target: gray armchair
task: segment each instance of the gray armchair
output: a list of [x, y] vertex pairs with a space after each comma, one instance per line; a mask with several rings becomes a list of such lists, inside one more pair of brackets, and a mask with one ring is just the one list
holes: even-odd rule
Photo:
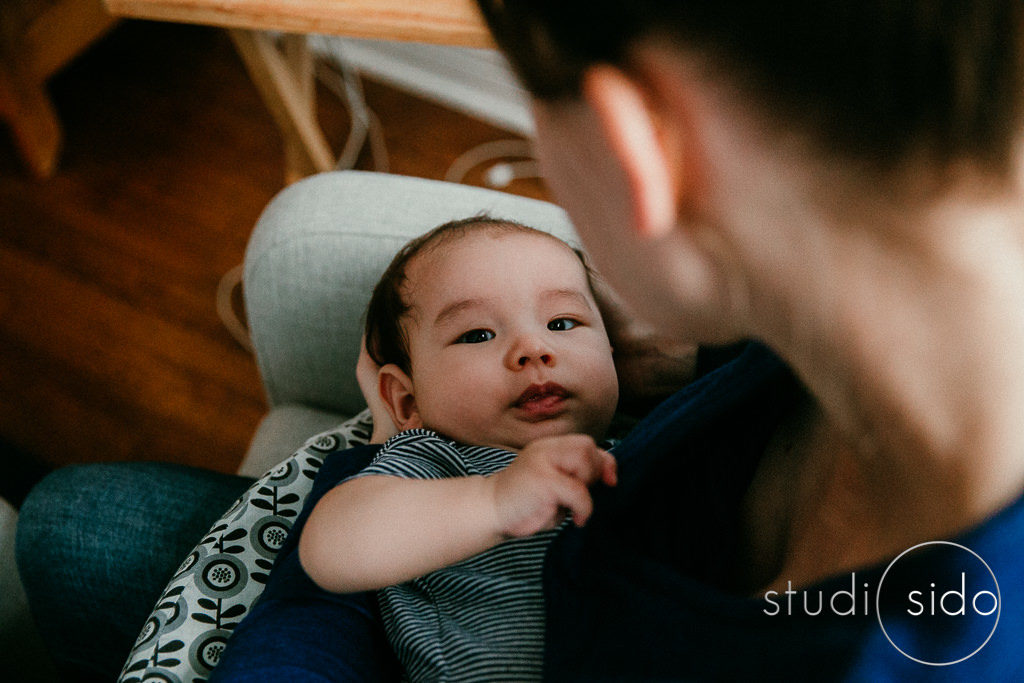
[[[244, 283], [247, 317], [258, 366], [270, 408], [253, 438], [238, 473], [258, 477], [299, 448], [310, 436], [341, 423], [366, 407], [354, 376], [364, 312], [373, 286], [397, 249], [409, 239], [441, 223], [481, 212], [526, 223], [574, 242], [575, 236], [565, 213], [552, 204], [480, 188], [409, 177], [353, 171], [320, 174], [291, 185], [272, 200], [257, 223], [245, 254]], [[13, 536], [16, 511], [0, 499], [0, 651], [5, 652], [5, 671], [19, 680], [48, 680], [52, 675], [42, 659], [41, 645], [34, 632], [13, 558]]]

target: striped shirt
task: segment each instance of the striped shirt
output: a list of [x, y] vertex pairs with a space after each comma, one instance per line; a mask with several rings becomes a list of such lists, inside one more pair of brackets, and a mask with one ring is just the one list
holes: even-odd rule
[[[508, 541], [460, 563], [430, 573], [406, 583], [382, 589], [378, 594], [387, 635], [410, 681], [520, 681], [541, 679], [545, 622], [541, 572], [546, 549], [558, 529]], [[411, 479], [436, 479], [495, 474], [509, 465], [516, 454], [492, 447], [464, 446], [423, 428], [402, 432], [387, 441], [374, 461], [358, 475], [388, 475]]]

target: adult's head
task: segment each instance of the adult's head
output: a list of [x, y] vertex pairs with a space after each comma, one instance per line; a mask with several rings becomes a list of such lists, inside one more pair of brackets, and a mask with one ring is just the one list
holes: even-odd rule
[[[757, 320], [751, 309], [772, 299], [769, 308], [789, 317], [798, 313], [779, 309], [793, 282], [820, 292], [823, 272], [799, 272], [826, 258], [820, 239], [833, 244], [831, 231], [838, 222], [886, 232], [899, 243], [907, 210], [928, 206], [951, 188], [990, 195], [1015, 184], [1024, 87], [1024, 4], [1014, 0], [778, 2], [667, 2], [663, 0], [559, 1], [479, 0], [499, 44], [537, 100], [538, 148], [553, 190], [572, 216], [600, 270], [642, 314], [667, 328], [708, 341], [746, 334], [770, 335], [778, 320]], [[812, 223], [823, 226], [816, 235], [807, 231]], [[622, 227], [645, 239], [632, 241]]]
[[519, 224], [482, 217], [448, 223], [411, 242], [397, 254], [375, 289], [367, 313], [367, 351], [380, 366], [379, 389], [396, 426], [402, 429], [426, 426], [463, 443], [519, 449], [539, 437], [581, 432], [600, 439], [607, 429], [617, 404], [617, 381], [611, 348], [591, 286], [590, 273], [580, 254], [553, 236]]

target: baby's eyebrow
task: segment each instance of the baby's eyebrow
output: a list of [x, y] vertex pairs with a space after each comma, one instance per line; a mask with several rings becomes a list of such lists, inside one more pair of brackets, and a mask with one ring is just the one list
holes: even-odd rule
[[541, 297], [547, 299], [569, 299], [588, 309], [593, 310], [593, 306], [588, 298], [584, 293], [577, 289], [571, 288], [557, 288], [543, 291]]
[[[441, 326], [454, 317], [468, 310], [476, 308], [486, 308], [491, 301], [484, 298], [468, 298], [457, 300], [446, 305], [442, 308], [433, 321], [433, 327]], [[541, 299], [549, 300], [560, 299], [567, 299], [589, 310], [593, 310], [593, 306], [587, 297], [580, 290], [572, 288], [553, 288], [540, 293]]]
[[467, 310], [485, 306], [487, 301], [481, 298], [469, 298], [457, 300], [443, 307], [434, 320], [433, 325], [436, 327], [440, 326], [453, 317]]

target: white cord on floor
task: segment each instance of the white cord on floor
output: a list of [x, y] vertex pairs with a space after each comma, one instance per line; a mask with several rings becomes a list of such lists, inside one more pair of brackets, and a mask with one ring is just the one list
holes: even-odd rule
[[334, 93], [346, 108], [349, 114], [351, 122], [350, 133], [336, 164], [336, 168], [340, 170], [352, 168], [356, 165], [360, 152], [369, 139], [375, 170], [379, 172], [387, 172], [389, 167], [386, 145], [380, 120], [366, 102], [359, 74], [342, 59], [317, 60], [316, 74], [321, 83]]
[[539, 165], [536, 160], [529, 159], [520, 161], [500, 162], [489, 168], [484, 174], [484, 181], [487, 186], [496, 189], [506, 189], [516, 178], [533, 178], [540, 177]]
[[[451, 164], [445, 176], [446, 181], [459, 183], [464, 181], [466, 175], [474, 168], [482, 164], [496, 159], [517, 158], [533, 159], [532, 145], [529, 141], [520, 139], [507, 139], [484, 143], [472, 148], [461, 155]], [[516, 169], [510, 168], [513, 176], [507, 179], [509, 183], [516, 176]], [[498, 175], [495, 179], [500, 181], [502, 171], [496, 171]]]
[[243, 264], [239, 264], [225, 273], [221, 278], [218, 285], [216, 295], [216, 311], [222, 323], [235, 340], [247, 351], [252, 353], [254, 349], [248, 329], [236, 313], [233, 303], [234, 290], [242, 284], [243, 270]]

